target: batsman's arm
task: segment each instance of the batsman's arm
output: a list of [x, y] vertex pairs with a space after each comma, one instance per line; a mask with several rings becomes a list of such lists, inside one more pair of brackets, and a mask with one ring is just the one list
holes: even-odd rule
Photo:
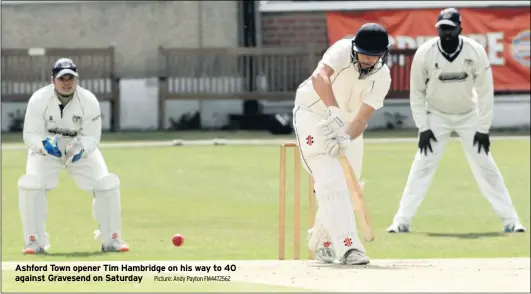
[[314, 88], [316, 92], [327, 107], [339, 107], [336, 99], [332, 89], [332, 84], [330, 78], [333, 74], [334, 70], [326, 64], [320, 63], [317, 68], [311, 77]]
[[78, 138], [83, 147], [85, 151], [85, 155], [89, 154], [96, 150], [101, 140], [102, 126], [101, 111], [99, 103], [93, 95], [93, 99], [88, 99], [87, 108], [86, 106], [87, 111], [84, 117]]
[[41, 101], [40, 97], [38, 93], [34, 93], [29, 100], [26, 110], [25, 115], [23, 130], [23, 140], [26, 146], [32, 151], [42, 155], [46, 155], [42, 142], [46, 139], [47, 131], [46, 131], [44, 114], [45, 110], [45, 104], [40, 102]]
[[478, 68], [477, 69], [474, 77], [475, 81], [475, 87], [478, 97], [479, 125], [477, 131], [485, 134], [489, 133], [492, 121], [493, 114], [494, 96], [493, 76], [490, 62], [484, 48], [478, 44], [477, 49], [479, 56]]
[[429, 129], [426, 105], [426, 90], [428, 78], [428, 74], [424, 64], [426, 50], [421, 46], [416, 52], [412, 62], [410, 74], [410, 106], [415, 123], [420, 133]]
[[343, 39], [335, 43], [326, 51], [317, 67], [312, 74], [311, 79], [314, 88], [316, 92], [327, 107], [334, 107], [339, 108], [336, 98], [333, 92], [331, 78], [334, 73], [340, 71], [349, 65], [350, 59], [350, 55], [349, 51], [350, 45], [350, 40]]
[[360, 109], [351, 123], [348, 130], [348, 134], [351, 138], [353, 140], [362, 135], [365, 130], [370, 119], [375, 111], [383, 107], [384, 100], [390, 90], [391, 80], [389, 73], [380, 72], [378, 77], [373, 81], [372, 86], [366, 94]]

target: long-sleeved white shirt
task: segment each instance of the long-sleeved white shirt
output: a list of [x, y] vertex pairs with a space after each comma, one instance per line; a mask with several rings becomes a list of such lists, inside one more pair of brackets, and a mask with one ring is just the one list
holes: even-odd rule
[[78, 138], [85, 149], [86, 154], [89, 154], [97, 148], [101, 138], [102, 127], [101, 112], [99, 102], [93, 93], [81, 86], [77, 86], [75, 93], [63, 110], [60, 109], [61, 101], [58, 99], [53, 85], [48, 85], [37, 90], [30, 99], [26, 110], [23, 131], [23, 135], [24, 143], [33, 151], [40, 154], [47, 154], [43, 149], [42, 141], [47, 137], [51, 137], [57, 134], [61, 136], [60, 141], [68, 140], [69, 141], [74, 138]]
[[[360, 74], [356, 69], [351, 59], [352, 49], [352, 39], [349, 38], [336, 41], [325, 53], [320, 61], [333, 69], [334, 73], [331, 77], [333, 92], [341, 112], [342, 119], [346, 121], [351, 121], [355, 116], [363, 103], [368, 105], [377, 110], [383, 107], [384, 100], [389, 91], [391, 83], [391, 78], [389, 68], [385, 65], [374, 73], [363, 78], [360, 78]], [[297, 105], [325, 111], [327, 107], [316, 92], [310, 77], [298, 87], [295, 103]]]
[[444, 55], [440, 45], [439, 37], [432, 39], [421, 45], [417, 50], [413, 59], [410, 80], [410, 104], [414, 120], [420, 132], [429, 129], [427, 113], [431, 110], [446, 114], [463, 114], [477, 111], [479, 116], [479, 123], [477, 131], [488, 134], [492, 121], [493, 99], [494, 94], [492, 70], [486, 51], [479, 43], [467, 37], [460, 36], [460, 43], [454, 55]]

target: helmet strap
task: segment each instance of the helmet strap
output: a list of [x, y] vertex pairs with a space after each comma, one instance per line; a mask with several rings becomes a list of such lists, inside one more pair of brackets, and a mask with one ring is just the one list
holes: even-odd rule
[[375, 73], [381, 69], [384, 65], [386, 65], [389, 54], [389, 50], [387, 48], [386, 51], [382, 54], [381, 54], [379, 59], [374, 65], [369, 68], [365, 69], [362, 68], [360, 62], [359, 64], [358, 52], [354, 51], [352, 55], [352, 62], [356, 69], [360, 74], [360, 78], [365, 78], [363, 77], [369, 76]]

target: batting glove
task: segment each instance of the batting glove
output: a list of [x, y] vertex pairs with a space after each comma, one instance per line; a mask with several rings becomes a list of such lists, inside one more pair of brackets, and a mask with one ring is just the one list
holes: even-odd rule
[[65, 160], [66, 164], [70, 163], [74, 163], [78, 161], [86, 155], [85, 150], [83, 146], [80, 141], [76, 138], [66, 145], [64, 153], [65, 153], [66, 158]]
[[326, 119], [320, 122], [317, 126], [321, 131], [326, 139], [334, 138], [346, 132], [346, 125], [341, 118], [340, 111], [339, 107], [329, 107], [329, 117]]
[[63, 155], [59, 149], [59, 135], [55, 135], [55, 136], [51, 138], [49, 137], [42, 141], [44, 150], [46, 151], [46, 153], [55, 157], [59, 158]]
[[351, 137], [345, 134], [344, 134], [332, 139], [326, 139], [325, 142], [325, 151], [330, 155], [335, 157], [340, 155], [344, 155], [345, 154], [345, 150], [349, 147], [351, 139]]

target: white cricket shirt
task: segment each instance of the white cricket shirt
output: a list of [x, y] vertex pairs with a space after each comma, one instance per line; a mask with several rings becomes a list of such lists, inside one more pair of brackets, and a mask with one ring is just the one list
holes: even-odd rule
[[430, 40], [420, 46], [415, 53], [412, 64], [410, 82], [410, 103], [414, 120], [420, 132], [429, 129], [426, 113], [432, 110], [445, 114], [465, 114], [474, 111], [478, 111], [480, 124], [477, 131], [488, 134], [492, 120], [493, 98], [494, 95], [492, 71], [485, 49], [477, 42], [467, 37], [461, 36], [458, 48], [454, 54], [450, 56], [441, 49], [438, 37]]
[[42, 142], [46, 137], [50, 137], [56, 134], [66, 137], [68, 141], [77, 137], [85, 148], [85, 152], [89, 154], [96, 149], [100, 141], [102, 129], [101, 114], [99, 102], [93, 93], [81, 86], [77, 86], [75, 94], [62, 110], [60, 109], [61, 102], [58, 98], [54, 89], [54, 85], [50, 84], [37, 90], [30, 99], [26, 111], [23, 132], [24, 143], [33, 151], [42, 154], [46, 154], [43, 148]]
[[[352, 39], [349, 38], [340, 40], [333, 44], [325, 53], [320, 61], [333, 69], [334, 73], [331, 77], [333, 92], [341, 112], [342, 119], [346, 121], [351, 121], [355, 116], [363, 103], [368, 105], [377, 110], [383, 107], [384, 100], [390, 88], [391, 80], [389, 68], [385, 65], [374, 73], [363, 78], [360, 78], [360, 74], [355, 67], [351, 60], [352, 44]], [[327, 107], [316, 92], [310, 77], [301, 84], [298, 89], [294, 104], [319, 111], [326, 111]]]

